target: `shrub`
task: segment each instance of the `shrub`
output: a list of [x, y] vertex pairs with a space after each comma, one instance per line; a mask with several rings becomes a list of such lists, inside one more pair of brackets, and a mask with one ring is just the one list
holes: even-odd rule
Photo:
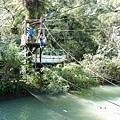
[[99, 80], [94, 76], [90, 74], [85, 73], [80, 66], [74, 63], [69, 63], [71, 64], [65, 64], [64, 66], [58, 65], [55, 67], [50, 68], [50, 70], [44, 69], [44, 73], [45, 73], [43, 76], [41, 83], [42, 83], [42, 91], [47, 93], [52, 94], [67, 92], [69, 89], [72, 90], [78, 90], [86, 88], [90, 88], [92, 86], [97, 86], [99, 84]]
[[90, 74], [84, 72], [80, 66], [80, 65], [73, 63], [69, 63], [71, 64], [68, 64], [62, 68], [60, 70], [59, 68], [58, 74], [62, 76], [62, 77], [73, 84], [70, 85], [71, 89], [76, 89], [78, 88], [74, 86], [77, 86], [82, 89], [85, 88], [90, 88], [91, 86], [95, 86], [99, 84], [99, 82], [97, 78], [97, 77], [94, 76]]
[[69, 90], [69, 86], [66, 81], [63, 81], [61, 77], [57, 75], [55, 71], [51, 72], [50, 68], [49, 70], [44, 68], [45, 69], [43, 69], [45, 74], [43, 74], [41, 81], [41, 91], [52, 95], [55, 94], [60, 93], [64, 93], [68, 91]]
[[0, 69], [0, 77], [1, 75], [0, 84], [1, 82], [0, 88], [1, 92], [13, 92], [15, 89], [18, 93], [19, 80], [21, 79], [21, 72], [22, 66], [26, 63], [24, 62], [25, 58], [25, 52], [21, 51], [21, 48], [17, 46], [18, 45], [14, 42], [9, 43], [11, 44], [5, 44], [5, 42], [3, 46], [1, 46], [2, 49], [0, 51], [1, 52], [2, 64], [1, 62], [2, 66]]
[[[104, 57], [101, 55], [95, 55], [94, 57], [93, 55], [91, 60], [87, 59], [86, 59], [82, 62], [84, 66], [87, 66], [83, 69], [86, 71], [92, 74], [94, 74], [89, 71], [89, 70], [90, 69], [94, 72], [98, 74], [103, 78], [106, 78], [111, 81], [119, 81], [120, 79], [120, 65], [119, 58], [115, 57], [111, 59], [106, 57]], [[103, 80], [102, 81], [100, 77], [100, 79], [103, 83], [107, 83]], [[89, 69], [86, 69], [86, 68], [90, 68]]]

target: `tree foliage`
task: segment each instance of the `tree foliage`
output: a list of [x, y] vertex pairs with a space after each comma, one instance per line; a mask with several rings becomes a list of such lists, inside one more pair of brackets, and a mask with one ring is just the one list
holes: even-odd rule
[[6, 78], [7, 80], [16, 78], [20, 79], [20, 72], [22, 68], [23, 63], [24, 65], [25, 56], [25, 52], [19, 52], [21, 51], [20, 48], [15, 44], [17, 43], [12, 42], [8, 45], [5, 45], [3, 46], [1, 51], [0, 52], [1, 52], [2, 62], [5, 70], [4, 71], [5, 80]]
[[[63, 48], [66, 52], [71, 54], [76, 60], [80, 60], [83, 65], [89, 68], [94, 72], [98, 72], [101, 76], [106, 77], [113, 79], [119, 80], [120, 76], [119, 77], [120, 69], [120, 65], [118, 61], [120, 57], [120, 43], [119, 38], [120, 40], [119, 32], [120, 16], [119, 12], [115, 12], [116, 7], [119, 5], [119, 0], [111, 0], [107, 1], [95, 0], [91, 1], [87, 0], [51, 0], [53, 1], [46, 0], [42, 1], [38, 0], [0, 0], [0, 16], [1, 20], [0, 32], [1, 36], [0, 41], [10, 41], [14, 40], [20, 43], [20, 37], [22, 33], [22, 21], [27, 18], [34, 19], [39, 19], [41, 16], [47, 18], [45, 19], [50, 21], [44, 23], [48, 29], [46, 31], [46, 36], [48, 40], [47, 46], [50, 47], [58, 48], [62, 49]], [[27, 65], [29, 71], [27, 75], [29, 79], [29, 84], [34, 87], [41, 88], [42, 91], [49, 93], [57, 93], [63, 92], [68, 90], [67, 86], [68, 84], [61, 81], [60, 77], [57, 77], [49, 72], [45, 72], [42, 77], [42, 81], [40, 78], [40, 74], [34, 72], [36, 71]], [[65, 63], [65, 66], [53, 68], [50, 68], [54, 71], [58, 71], [56, 73], [69, 81], [81, 86], [87, 87], [87, 88], [93, 84], [96, 85], [95, 82], [100, 83], [96, 77], [92, 82], [91, 73], [87, 74], [85, 72], [83, 76], [83, 70], [85, 70], [88, 72], [85, 67], [82, 70], [75, 67], [71, 68], [69, 64], [67, 66]], [[8, 71], [6, 75], [10, 78], [12, 74], [18, 75], [20, 71], [17, 72], [16, 69], [21, 68], [21, 57], [17, 55], [19, 48], [15, 47], [16, 46], [13, 42], [14, 47], [8, 44], [8, 48], [5, 47], [2, 52], [3, 62]], [[67, 53], [68, 62], [73, 61], [69, 55]], [[14, 61], [17, 64], [10, 64]], [[99, 59], [95, 57], [99, 55]]]

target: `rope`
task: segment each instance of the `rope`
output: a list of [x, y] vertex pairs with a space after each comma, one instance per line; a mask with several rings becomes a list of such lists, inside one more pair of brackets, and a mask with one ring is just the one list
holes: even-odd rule
[[[120, 107], [120, 105], [105, 99], [99, 96], [92, 93], [87, 90], [83, 89], [83, 88], [76, 85], [68, 81], [60, 76], [59, 76], [54, 72], [52, 71], [43, 64], [41, 62], [41, 64], [45, 67], [51, 72], [58, 77], [59, 77], [64, 81], [72, 85], [80, 90], [84, 90], [85, 92], [89, 92], [89, 93], [94, 95], [96, 97], [103, 100], [108, 102], [119, 107]], [[65, 118], [65, 120], [69, 120], [67, 119]], [[31, 91], [30, 93], [32, 94]], [[55, 112], [54, 109], [53, 111]], [[28, 46], [27, 47], [28, 49]], [[51, 108], [51, 110], [52, 110], [52, 109]], [[56, 111], [56, 113], [57, 113], [57, 112]], [[58, 112], [58, 114], [59, 114], [59, 113]], [[61, 115], [61, 114], [60, 113], [60, 115]]]
[[89, 15], [83, 15], [85, 16], [81, 15], [76, 17], [71, 17], [58, 19], [55, 19], [51, 20], [53, 19], [49, 20], [44, 20], [47, 22], [51, 22], [60, 21], [72, 19], [77, 18], [85, 17], [85, 18]]
[[[70, 8], [60, 13], [58, 13], [52, 16], [53, 17], [57, 17], [55, 16], [60, 15], [69, 11], [77, 8], [90, 3], [93, 2], [92, 0], [91, 1], [81, 4], [72, 8]], [[49, 16], [48, 18], [50, 18]]]
[[[55, 43], [67, 54], [73, 59], [80, 65], [80, 62], [77, 60], [70, 54], [64, 49], [63, 50], [62, 46], [58, 43], [56, 41], [47, 28], [44, 23], [43, 24], [45, 28], [48, 32], [52, 38]], [[104, 78], [90, 69], [88, 67], [87, 69], [89, 70], [97, 76], [108, 82], [113, 85], [117, 87], [120, 87], [115, 84]], [[72, 85], [81, 90], [82, 89], [87, 92], [90, 92], [86, 90], [85, 90], [82, 88], [66, 80], [59, 76], [61, 79]], [[110, 103], [115, 105], [119, 107], [120, 107], [120, 105], [105, 99], [101, 97], [94, 94], [93, 95], [95, 96]], [[54, 73], [54, 74], [58, 76], [58, 75]], [[43, 65], [42, 62], [41, 64]], [[53, 73], [53, 72], [52, 71], [52, 73]]]
[[57, 114], [65, 120], [72, 120], [70, 119], [69, 119], [57, 112], [53, 109], [49, 107], [48, 108], [48, 104], [47, 106], [46, 103], [42, 100], [41, 100], [36, 96], [38, 95], [36, 95], [26, 88], [22, 85], [21, 86], [33, 96], [42, 102], [47, 108], [51, 110], [55, 113]]
[[[61, 58], [60, 55], [59, 55], [52, 49], [50, 49], [54, 54], [58, 56], [59, 60]], [[32, 56], [33, 54], [32, 50], [31, 52], [28, 46], [26, 44], [25, 46], [31, 54]]]
[[[49, 31], [45, 24], [43, 22], [43, 25], [50, 35], [55, 43], [68, 55], [80, 65], [81, 65], [79, 61], [69, 53], [57, 42], [56, 41], [52, 35]], [[111, 84], [117, 87], [119, 87], [119, 86], [115, 84], [103, 77], [98, 74], [90, 69], [91, 68], [87, 68], [88, 70], [100, 78], [101, 78]], [[85, 66], [80, 66], [83, 67]], [[32, 53], [32, 52], [31, 51], [31, 53]]]
[[[57, 17], [55, 16], [60, 15], [64, 13], [65, 13], [74, 9], [82, 6], [88, 4], [95, 1], [91, 0], [91, 1], [81, 4], [72, 8], [70, 8], [62, 12], [56, 14], [52, 16], [53, 17]], [[71, 17], [67, 18], [59, 19], [47, 20], [50, 21], [56, 21], [61, 20], [59, 21], [63, 20], [68, 19]], [[96, 14], [90, 14], [92, 15], [89, 14], [84, 17], [95, 15], [99, 15], [104, 13], [97, 14], [99, 13], [94, 13]], [[105, 13], [116, 12], [114, 10], [113, 11], [109, 11]], [[47, 18], [51, 18], [52, 17], [47, 17]], [[76, 18], [77, 18], [77, 17], [76, 16]]]
[[119, 107], [120, 107], [120, 105], [110, 101], [106, 99], [92, 93], [87, 90], [83, 89], [83, 88], [76, 85], [63, 78], [62, 77], [57, 75], [56, 73], [52, 71], [47, 67], [43, 64], [41, 63], [45, 68], [46, 68], [52, 73], [56, 76], [59, 77], [64, 81], [72, 85], [80, 90], [84, 90], [84, 91], [94, 95], [96, 97], [103, 100], [108, 102]]
[[49, 31], [45, 24], [44, 23], [42, 24], [46, 27], [45, 28], [48, 32], [53, 40], [53, 42], [54, 42], [67, 54], [74, 60], [78, 62], [76, 63], [81, 63], [76, 59], [69, 53], [57, 42], [56, 41]]
[[[56, 31], [60, 31], [58, 32], [62, 31], [66, 31], [66, 32], [70, 31], [74, 32], [72, 31], [79, 31], [77, 32], [82, 31], [84, 32], [84, 30], [75, 30], [63, 29], [54, 29], [56, 30], [52, 29], [47, 29], [49, 30]], [[97, 31], [99, 29], [84, 29], [87, 30]]]
[[[93, 13], [95, 14], [90, 14], [86, 15], [82, 16], [84, 15], [80, 15], [76, 17], [71, 17], [71, 16], [67, 18], [55, 19], [45, 20], [45, 22], [51, 22], [60, 21], [72, 19], [83, 18], [85, 18], [89, 16], [100, 15], [104, 13]], [[110, 11], [106, 12], [106, 15], [108, 13], [115, 12], [113, 11]]]
[[[43, 24], [50, 35], [55, 43], [68, 55], [80, 65], [81, 65], [79, 61], [69, 53], [57, 42], [56, 41], [52, 35], [49, 31], [47, 27], [46, 27], [44, 23]], [[88, 70], [100, 78], [101, 78], [111, 84], [117, 87], [119, 87], [119, 86], [115, 84], [103, 77], [98, 74], [90, 69], [91, 68], [87, 68]], [[80, 66], [83, 67], [85, 66]]]

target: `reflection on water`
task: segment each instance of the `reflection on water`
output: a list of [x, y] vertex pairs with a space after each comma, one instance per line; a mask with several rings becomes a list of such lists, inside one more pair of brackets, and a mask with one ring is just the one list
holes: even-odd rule
[[7, 101], [1, 102], [0, 103], [0, 120], [56, 120], [57, 117], [57, 120], [65, 120], [62, 118], [46, 107], [45, 106], [45, 105], [38, 100], [33, 97], [25, 97], [23, 98], [15, 99]]
[[[11, 100], [2, 102], [0, 102], [0, 120], [120, 120], [120, 107], [110, 103], [104, 100], [98, 98], [93, 95], [91, 95], [88, 93], [81, 94], [77, 93], [78, 94], [74, 93], [73, 94], [59, 95], [58, 96], [34, 95], [34, 97], [27, 97], [16, 99]], [[115, 103], [120, 105], [120, 88], [109, 86], [106, 86], [102, 87], [97, 87], [92, 89], [91, 92], [95, 93], [97, 95]]]

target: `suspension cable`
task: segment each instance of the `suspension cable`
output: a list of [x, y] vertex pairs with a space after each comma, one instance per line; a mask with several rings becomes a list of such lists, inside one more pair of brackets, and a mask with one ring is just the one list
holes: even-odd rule
[[[44, 26], [46, 30], [47, 30], [50, 35], [52, 39], [62, 50], [74, 60], [80, 65], [82, 66], [81, 67], [84, 67], [85, 69], [85, 67], [81, 65], [81, 64], [78, 60], [65, 50], [55, 39], [49, 31], [45, 24], [43, 23]], [[91, 68], [87, 68], [87, 69], [100, 78], [101, 78], [111, 84], [117, 87], [119, 87], [119, 86], [115, 84], [103, 77], [98, 74], [90, 69]]]
[[[82, 6], [90, 3], [94, 1], [92, 0], [91, 1], [84, 3], [83, 3], [72, 8], [70, 8], [62, 12], [56, 14], [52, 16], [53, 17], [57, 17], [55, 16], [60, 15], [74, 9]], [[50, 18], [51, 18], [51, 17], [47, 17]]]
[[[87, 90], [83, 89], [83, 88], [76, 85], [70, 82], [62, 77], [57, 75], [56, 73], [52, 71], [42, 63], [41, 64], [51, 72], [56, 76], [62, 78], [60, 79], [70, 84], [71, 85], [72, 85], [80, 90], [85, 90], [83, 91], [88, 92], [98, 98], [108, 102], [119, 107], [120, 107], [120, 105], [106, 99], [92, 93]], [[27, 46], [26, 46], [27, 48], [29, 47]], [[29, 48], [28, 50], [30, 51]], [[67, 120], [66, 118], [65, 120]], [[63, 50], [64, 50], [64, 49], [63, 48]], [[108, 80], [108, 82], [109, 82], [109, 81]], [[116, 86], [116, 85], [115, 84], [115, 86]], [[117, 87], [118, 87], [118, 86], [117, 85]], [[54, 111], [54, 110], [53, 109], [53, 111]], [[59, 114], [59, 113], [58, 112], [58, 114]]]
[[66, 82], [70, 84], [71, 85], [72, 85], [80, 90], [85, 90], [83, 91], [88, 92], [98, 98], [108, 102], [119, 107], [120, 107], [120, 105], [108, 100], [97, 95], [88, 91], [89, 90], [83, 89], [83, 88], [78, 86], [73, 83], [70, 82], [62, 77], [58, 75], [47, 67], [43, 64], [41, 63], [45, 68], [46, 68], [52, 73], [56, 76], [60, 78], [61, 78], [61, 80]]
[[[57, 42], [56, 41], [45, 25], [43, 22], [43, 24], [44, 26], [52, 38], [55, 43], [67, 54], [80, 65], [81, 65], [79, 61], [77, 60], [69, 53]], [[97, 76], [101, 78], [111, 84], [117, 87], [120, 87], [115, 84], [111, 82], [105, 78], [101, 76], [90, 69], [88, 68], [86, 68]], [[82, 89], [87, 92], [90, 92], [86, 90], [85, 90], [82, 88], [70, 82], [59, 76], [61, 79], [72, 85], [81, 90]], [[101, 97], [94, 94], [93, 95], [101, 99], [113, 104], [119, 107], [120, 107], [120, 105], [105, 99]], [[54, 73], [57, 77], [58, 75]], [[41, 64], [43, 65], [42, 62]], [[27, 47], [28, 47], [28, 46], [27, 45]], [[80, 67], [80, 66], [79, 65], [79, 67]], [[53, 72], [52, 71], [52, 73], [53, 73]]]
[[[75, 19], [83, 17], [86, 18], [88, 16], [93, 16], [91, 15], [83, 15], [85, 16], [81, 15], [80, 16], [74, 17], [63, 18], [59, 19], [55, 19], [45, 20], [45, 22], [51, 22], [60, 21], [72, 19]], [[98, 14], [93, 14], [96, 15]]]
[[[65, 13], [74, 9], [82, 6], [90, 3], [94, 1], [92, 0], [91, 1], [84, 3], [78, 5], [72, 8], [68, 8], [68, 9], [62, 12], [54, 14], [53, 16], [48, 17], [46, 18], [57, 17], [55, 16], [60, 15], [64, 13]], [[67, 19], [69, 18], [65, 18], [61, 19], [57, 19], [49, 20], [47, 21], [51, 21], [62, 20]], [[96, 14], [94, 14], [89, 15], [91, 14], [87, 15], [86, 16], [99, 15], [103, 13], [97, 14], [99, 13], [94, 13]], [[116, 12], [114, 11], [108, 11], [111, 12]]]
[[64, 116], [56, 111], [52, 108], [47, 105], [46, 104], [44, 101], [39, 99], [36, 94], [35, 94], [26, 88], [22, 85], [21, 86], [33, 96], [39, 100], [49, 109], [61, 117], [65, 120], [72, 120], [70, 119], [69, 119]]
[[[68, 31], [75, 32], [73, 31], [80, 32], [80, 31], [84, 32], [84, 30], [85, 30], [87, 29], [82, 30], [79, 29], [79, 30], [65, 29], [54, 29], [56, 30], [52, 29], [47, 29], [50, 31], [51, 30], [61, 32], [61, 31], [70, 32]], [[90, 30], [94, 31], [98, 31], [98, 29], [88, 29], [86, 30], [89, 30], [92, 31]]]
[[[74, 58], [76, 57], [74, 57], [69, 53], [57, 42], [56, 41], [49, 31], [45, 25], [46, 24], [43, 24], [48, 32], [51, 36], [56, 44], [68, 55], [80, 65], [81, 65], [79, 61], [76, 59]], [[98, 74], [90, 69], [91, 68], [87, 68], [87, 69], [100, 78], [101, 78], [111, 84], [117, 87], [119, 87], [119, 86], [115, 84], [103, 77]], [[33, 54], [30, 50], [28, 50], [32, 53], [30, 54]], [[28, 47], [27, 47], [28, 49], [30, 48]], [[81, 67], [85, 67], [83, 66], [81, 66]], [[53, 50], [52, 49], [52, 51], [53, 51]], [[80, 67], [80, 66], [79, 66], [79, 67]]]

